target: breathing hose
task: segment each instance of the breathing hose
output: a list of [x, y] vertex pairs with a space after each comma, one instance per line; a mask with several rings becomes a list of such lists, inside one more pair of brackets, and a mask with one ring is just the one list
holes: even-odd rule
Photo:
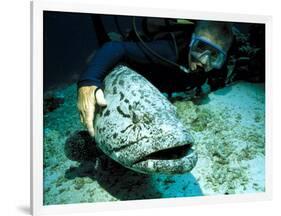
[[[138, 39], [141, 43], [150, 53], [158, 58], [164, 62], [165, 62], [178, 68], [184, 72], [187, 73], [191, 72], [188, 69], [183, 66], [171, 61], [168, 59], [164, 57], [163, 57], [157, 53], [145, 44], [145, 43], [142, 39], [137, 31], [136, 24], [136, 20], [135, 16], [133, 16], [132, 23], [134, 31]], [[176, 55], [178, 58], [178, 51], [176, 41], [174, 36], [170, 31], [170, 34], [173, 40], [176, 51]]]

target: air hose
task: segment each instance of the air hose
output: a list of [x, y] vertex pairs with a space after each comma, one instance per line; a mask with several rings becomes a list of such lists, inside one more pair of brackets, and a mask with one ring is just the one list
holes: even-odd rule
[[[191, 72], [187, 69], [187, 68], [174, 62], [173, 62], [166, 58], [160, 55], [153, 50], [145, 44], [145, 43], [142, 39], [137, 31], [136, 24], [136, 18], [137, 17], [133, 16], [132, 23], [134, 31], [138, 39], [147, 50], [148, 51], [153, 55], [164, 62], [165, 62], [178, 68], [184, 72], [187, 73]], [[173, 40], [176, 51], [176, 55], [178, 56], [178, 52], [177, 48], [176, 41], [173, 34], [170, 31], [170, 34]]]

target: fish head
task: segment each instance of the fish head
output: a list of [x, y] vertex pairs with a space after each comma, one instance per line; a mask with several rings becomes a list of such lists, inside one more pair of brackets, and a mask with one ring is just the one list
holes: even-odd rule
[[182, 123], [177, 117], [175, 107], [167, 100], [165, 96], [148, 81], [144, 77], [125, 66], [118, 66], [105, 78], [105, 87], [104, 91], [107, 102], [107, 107], [100, 109], [96, 115], [94, 124], [96, 133], [95, 136], [96, 142], [101, 150], [107, 155], [117, 162], [130, 169], [143, 173], [181, 173], [188, 172], [193, 169], [197, 161], [197, 154], [192, 148], [194, 142], [192, 137]]

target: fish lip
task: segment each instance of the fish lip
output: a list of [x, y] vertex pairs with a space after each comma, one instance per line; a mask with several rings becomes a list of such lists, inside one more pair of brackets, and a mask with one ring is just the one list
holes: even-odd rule
[[155, 173], [170, 174], [181, 174], [189, 172], [194, 168], [197, 162], [198, 158], [198, 156], [196, 152], [191, 148], [187, 151], [186, 155], [178, 159], [162, 160], [151, 159], [141, 160], [140, 161], [135, 163], [130, 167], [131, 169], [144, 174], [151, 174]]
[[[167, 160], [170, 161], [174, 160], [178, 160], [182, 159], [190, 154], [190, 151], [189, 151], [192, 147], [192, 143], [188, 143], [184, 144], [178, 145], [164, 149], [159, 150], [151, 153], [134, 162], [132, 165], [138, 164], [145, 161], [150, 160], [155, 160], [153, 161], [159, 160], [163, 161]], [[162, 154], [160, 153], [164, 153], [164, 158], [159, 157], [159, 156], [157, 157], [158, 154]], [[173, 158], [173, 154], [178, 154], [180, 153], [180, 155], [175, 155]], [[170, 157], [169, 159], [169, 155], [170, 153]], [[180, 151], [181, 151], [183, 152], [179, 152]], [[174, 150], [174, 153], [173, 152]]]

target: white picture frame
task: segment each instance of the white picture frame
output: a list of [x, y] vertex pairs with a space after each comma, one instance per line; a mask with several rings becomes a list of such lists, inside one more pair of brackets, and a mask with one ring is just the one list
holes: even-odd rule
[[[181, 206], [211, 203], [238, 202], [265, 200], [271, 199], [272, 195], [272, 178], [271, 157], [272, 153], [271, 144], [271, 117], [270, 113], [272, 108], [269, 99], [271, 92], [271, 70], [270, 66], [271, 58], [270, 54], [271, 46], [271, 17], [267, 16], [203, 12], [205, 13], [185, 10], [172, 10], [149, 8], [105, 6], [89, 2], [80, 3], [74, 0], [70, 1], [58, 0], [54, 1], [50, 0], [35, 0], [31, 2], [31, 64], [32, 68], [31, 75], [31, 162], [31, 207], [33, 215], [69, 213], [104, 211], [110, 211], [126, 209], [134, 209], [169, 206]], [[43, 11], [52, 11], [109, 14], [163, 17], [194, 19], [216, 20], [236, 22], [258, 23], [262, 23], [266, 25], [266, 100], [266, 153], [265, 157], [266, 164], [265, 168], [266, 172], [265, 187], [265, 192], [256, 194], [246, 194], [210, 196], [203, 197], [159, 199], [130, 201], [120, 202], [90, 203], [44, 206], [43, 203]]]

